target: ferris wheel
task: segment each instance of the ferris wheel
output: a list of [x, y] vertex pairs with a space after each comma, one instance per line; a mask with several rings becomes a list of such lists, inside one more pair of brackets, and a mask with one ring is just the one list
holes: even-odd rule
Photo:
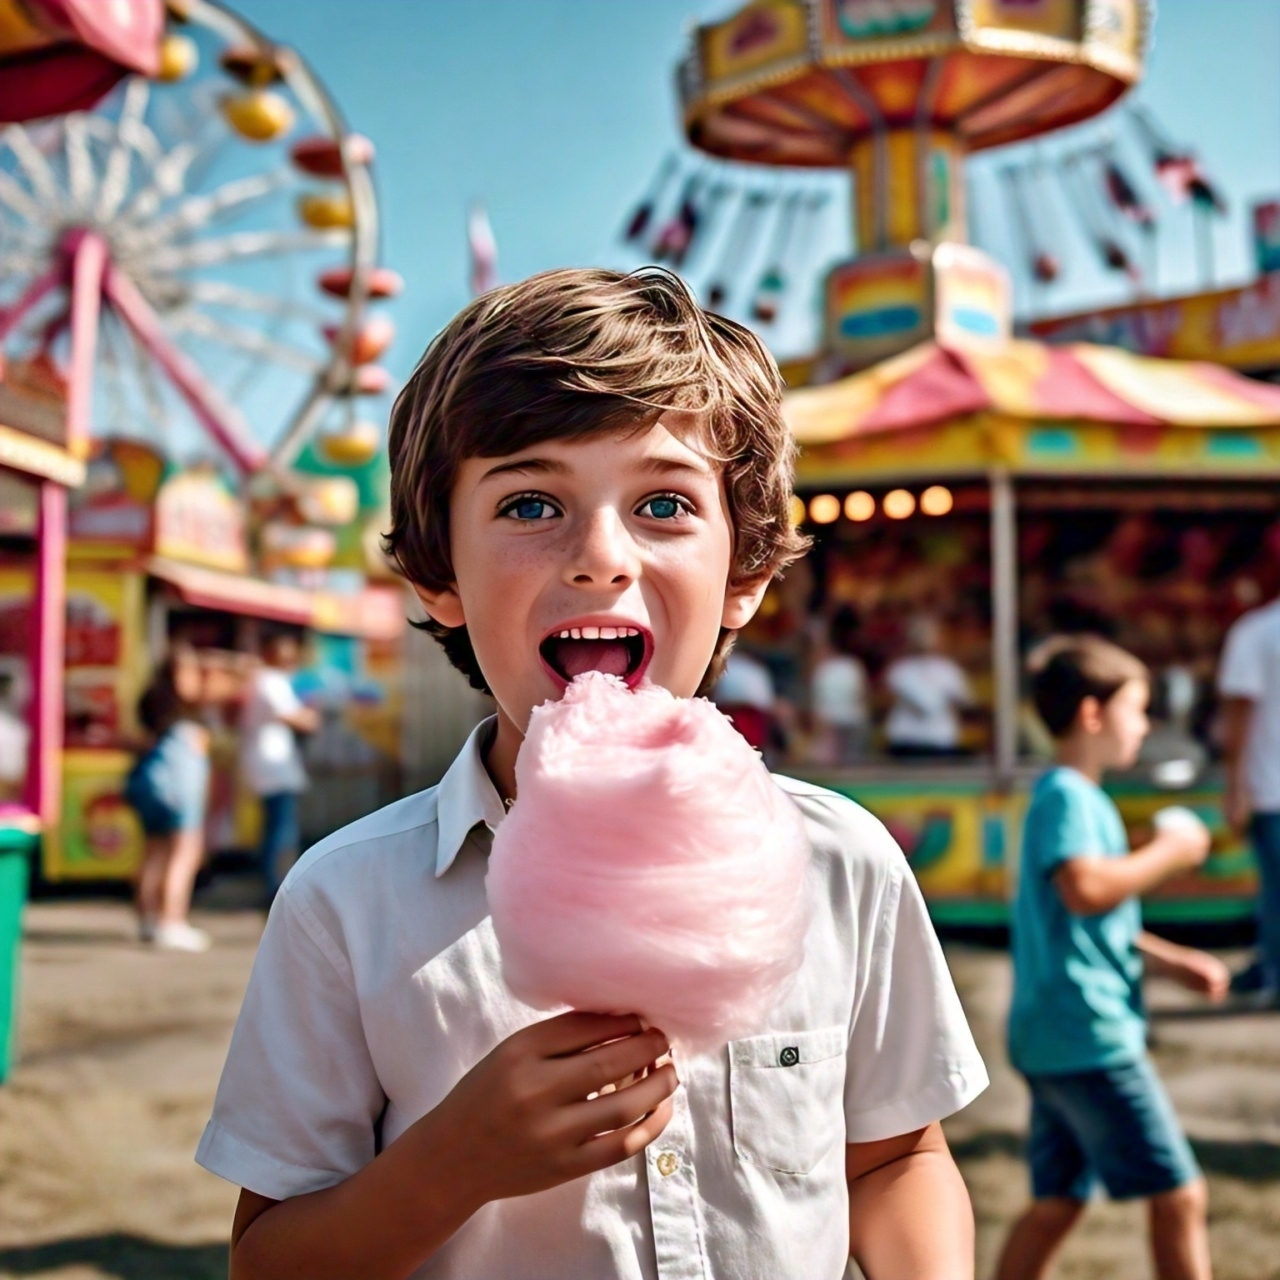
[[214, 0], [169, 0], [156, 77], [129, 76], [92, 109], [0, 129], [0, 397], [54, 381], [66, 394], [66, 436], [73, 447], [89, 434], [139, 437], [179, 458], [206, 454], [211, 438], [245, 477], [268, 469], [282, 476], [312, 440], [335, 462], [357, 463], [371, 457], [381, 434], [359, 411], [364, 398], [386, 392], [390, 377], [376, 362], [395, 336], [393, 326], [370, 305], [399, 291], [399, 277], [378, 266], [378, 208], [371, 175], [372, 143], [347, 129], [339, 109], [297, 52], [271, 40]]

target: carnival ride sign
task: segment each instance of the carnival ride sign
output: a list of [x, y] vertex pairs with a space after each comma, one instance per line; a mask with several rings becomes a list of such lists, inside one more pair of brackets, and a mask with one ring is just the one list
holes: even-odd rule
[[249, 563], [245, 509], [216, 472], [202, 468], [177, 473], [165, 480], [157, 494], [155, 504], [155, 555], [170, 559], [235, 572], [246, 572]]
[[904, 252], [867, 255], [836, 267], [827, 278], [826, 293], [827, 346], [862, 363], [869, 363], [886, 353], [899, 351], [928, 335], [930, 324], [930, 270], [928, 261]]
[[768, 0], [750, 7], [721, 23], [702, 28], [699, 35], [707, 87], [712, 91], [759, 78], [803, 62], [807, 53], [807, 29], [805, 8], [792, 0]]

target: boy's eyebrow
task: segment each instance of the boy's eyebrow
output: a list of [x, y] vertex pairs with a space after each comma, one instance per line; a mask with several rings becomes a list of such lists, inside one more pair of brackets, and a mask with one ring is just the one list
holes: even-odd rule
[[661, 474], [682, 473], [688, 473], [701, 476], [713, 475], [712, 469], [704, 464], [691, 462], [679, 459], [656, 457], [646, 459], [643, 465], [643, 469]]
[[[481, 482], [500, 475], [516, 473], [565, 474], [572, 470], [566, 463], [553, 459], [533, 457], [522, 459], [514, 459], [498, 463], [486, 470], [481, 478]], [[674, 458], [655, 457], [644, 459], [640, 465], [643, 470], [660, 474], [686, 473], [701, 476], [713, 474], [712, 469], [705, 465]]]
[[481, 482], [502, 474], [522, 472], [561, 474], [568, 472], [569, 466], [556, 460], [533, 457], [524, 459], [516, 459], [499, 463], [488, 469], [481, 478]]

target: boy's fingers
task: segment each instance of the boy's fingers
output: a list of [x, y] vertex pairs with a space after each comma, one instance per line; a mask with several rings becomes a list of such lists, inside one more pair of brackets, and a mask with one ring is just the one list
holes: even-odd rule
[[657, 1104], [651, 1112], [632, 1125], [591, 1138], [579, 1148], [579, 1170], [584, 1174], [608, 1167], [627, 1159], [643, 1150], [661, 1134], [671, 1120], [673, 1105], [669, 1096]]
[[638, 1035], [644, 1028], [637, 1015], [618, 1015], [586, 1013], [574, 1011], [556, 1016], [527, 1028], [527, 1033], [541, 1055], [548, 1057], [558, 1057], [577, 1053], [607, 1041]]
[[647, 1068], [668, 1051], [668, 1042], [661, 1032], [649, 1030], [595, 1047], [545, 1065], [552, 1074], [551, 1095], [557, 1102], [568, 1103], [580, 1101], [611, 1086], [619, 1085], [628, 1077]]
[[670, 1098], [679, 1084], [674, 1066], [668, 1063], [635, 1083], [592, 1099], [573, 1104], [565, 1110], [572, 1130], [579, 1141], [588, 1142], [598, 1135], [636, 1125]]

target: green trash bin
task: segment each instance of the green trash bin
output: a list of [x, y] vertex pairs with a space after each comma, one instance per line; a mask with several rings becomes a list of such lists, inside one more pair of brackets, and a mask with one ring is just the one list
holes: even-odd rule
[[0, 822], [0, 1083], [7, 1078], [12, 1062], [16, 1036], [22, 912], [26, 900], [31, 858], [39, 839], [30, 831]]

